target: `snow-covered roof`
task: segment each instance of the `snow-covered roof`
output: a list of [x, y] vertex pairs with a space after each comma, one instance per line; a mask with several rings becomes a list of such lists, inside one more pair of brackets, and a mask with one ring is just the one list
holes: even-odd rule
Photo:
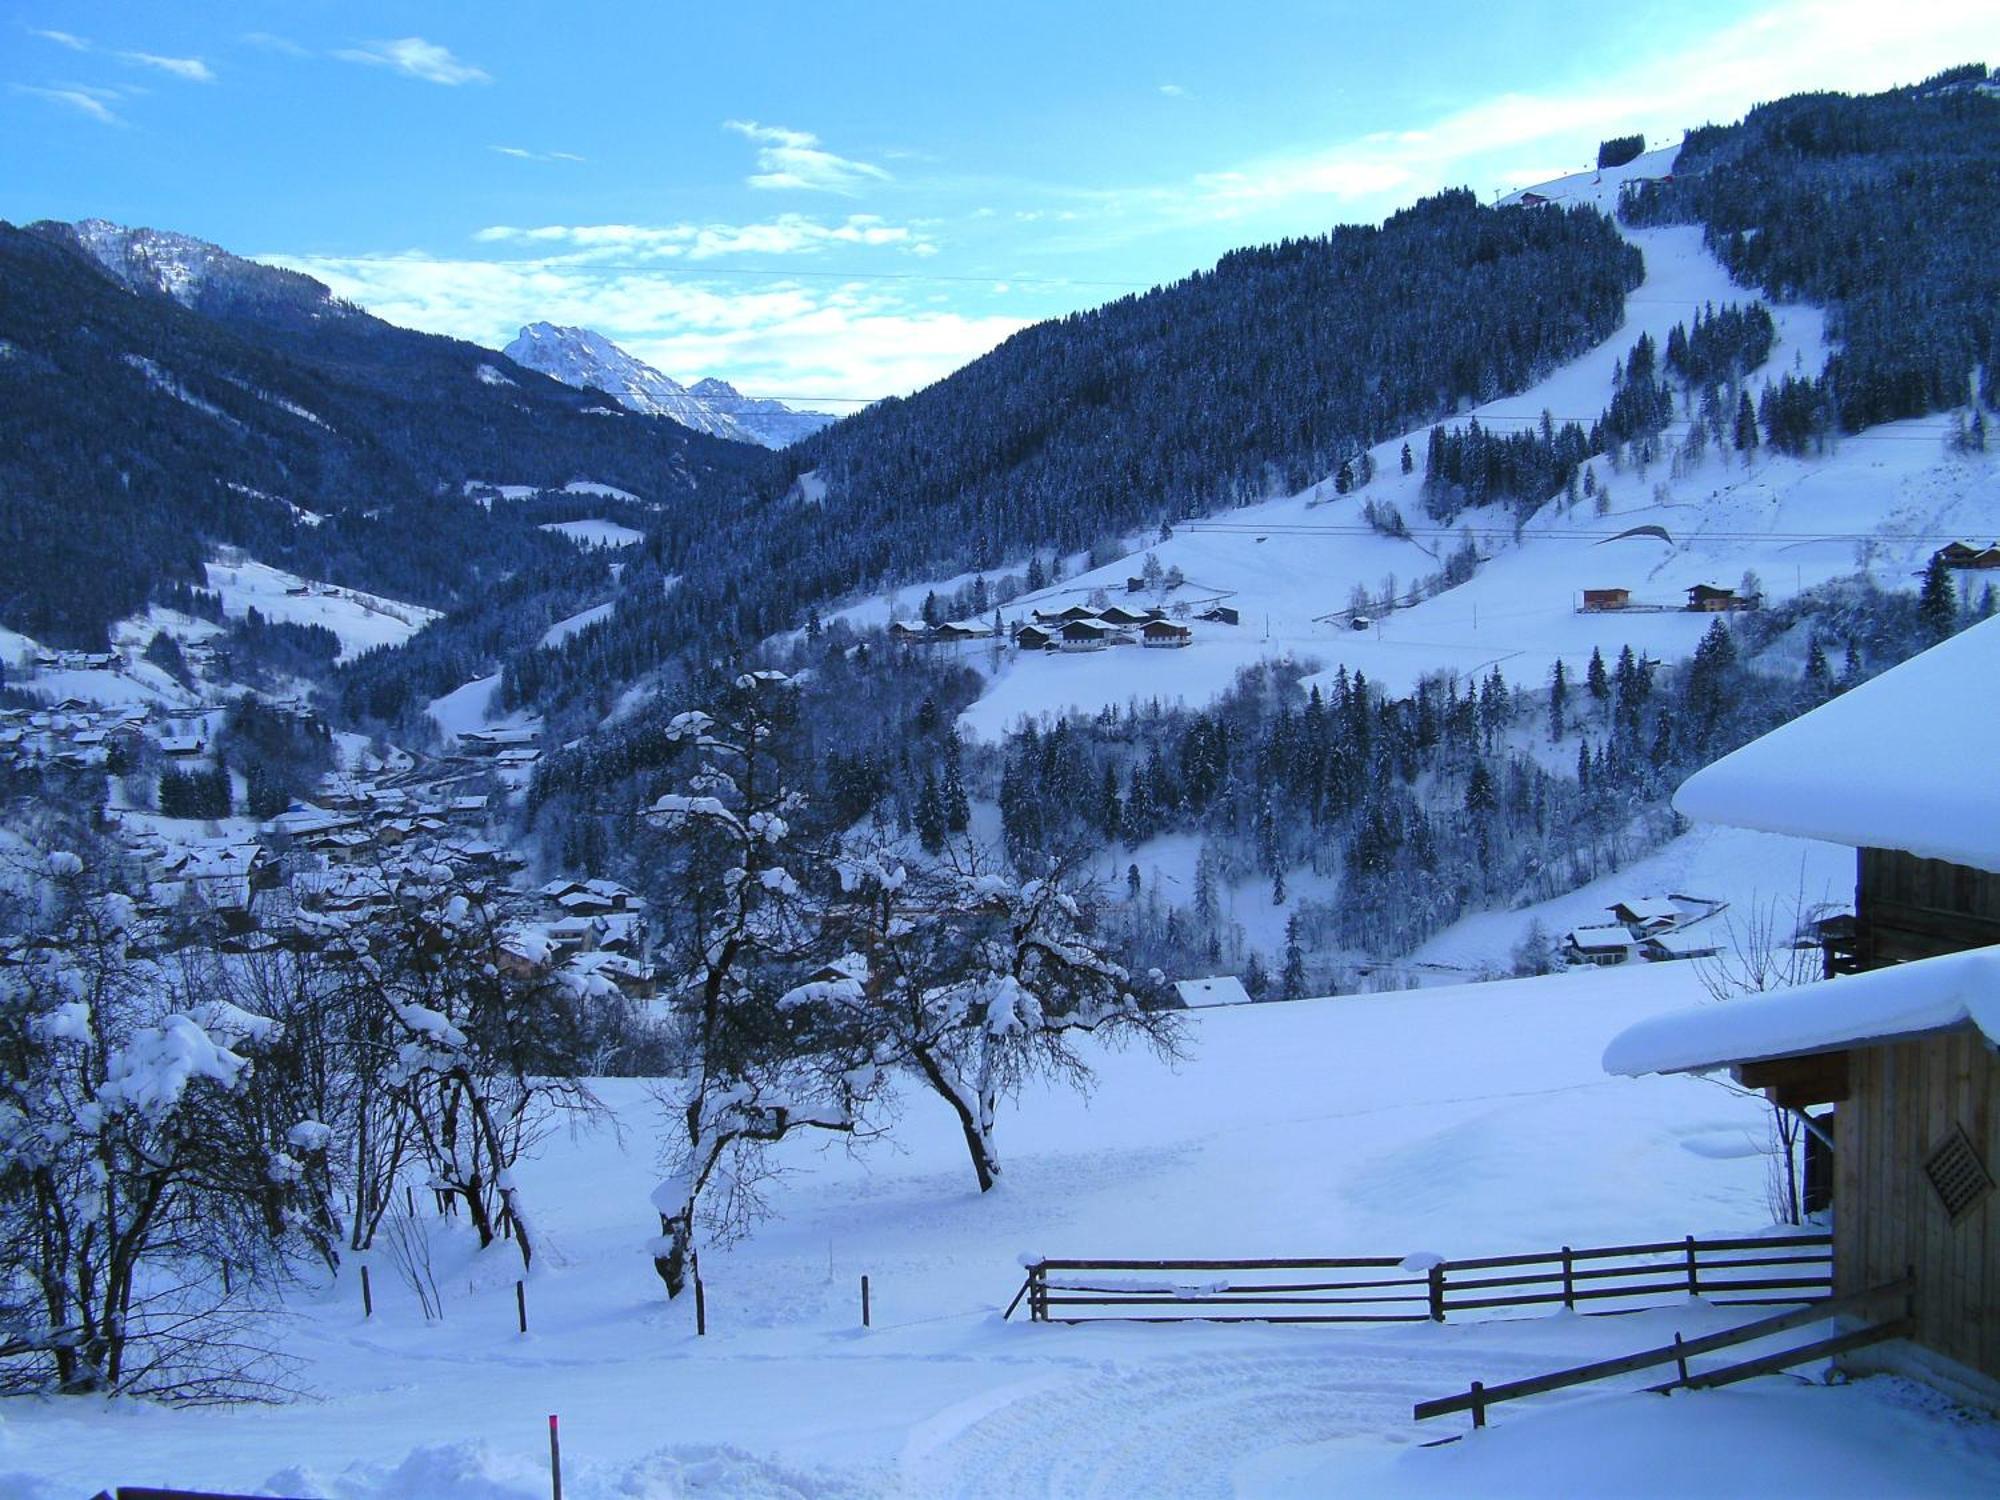
[[2000, 1045], [2000, 945], [1950, 954], [1763, 995], [1708, 1004], [1647, 1019], [1623, 1031], [1606, 1047], [1604, 1070], [1618, 1075], [1703, 1071], [1730, 1064], [1826, 1052], [1856, 1045], [1876, 1045], [1971, 1025]]
[[1676, 957], [1698, 957], [1719, 953], [1723, 940], [1723, 934], [1705, 929], [1690, 931], [1669, 930], [1650, 935], [1643, 941], [1647, 944]]
[[1234, 976], [1217, 976], [1209, 978], [1175, 981], [1175, 987], [1184, 1004], [1191, 1007], [1243, 1004], [1250, 1003], [1250, 997], [1240, 980]]
[[1567, 934], [1568, 940], [1579, 948], [1596, 948], [1605, 949], [1632, 946], [1636, 941], [1625, 926], [1617, 924], [1584, 926], [1573, 929]]
[[1973, 627], [1730, 754], [1688, 779], [1674, 797], [1674, 808], [1690, 818], [1862, 847], [1888, 848], [1990, 871], [2000, 871], [2000, 777], [1993, 774], [1994, 713], [1990, 686], [2000, 674], [2000, 617]]
[[1681, 908], [1669, 899], [1662, 897], [1643, 897], [1622, 901], [1608, 909], [1615, 913], [1621, 910], [1630, 913], [1631, 919], [1643, 922], [1658, 920], [1678, 920], [1682, 914]]

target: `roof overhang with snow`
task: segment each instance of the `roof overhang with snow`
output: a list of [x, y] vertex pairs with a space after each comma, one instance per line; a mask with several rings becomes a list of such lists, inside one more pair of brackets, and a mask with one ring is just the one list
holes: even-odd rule
[[2000, 873], [2000, 776], [1993, 773], [1994, 713], [1989, 685], [2000, 675], [2000, 617], [1973, 627], [1726, 756], [1688, 779], [1674, 797], [1675, 810], [1693, 819], [1850, 845], [1899, 850], [1922, 857]]
[[1655, 1073], [1702, 1072], [1739, 1064], [1806, 1056], [1858, 1047], [1885, 1045], [1972, 1026], [1991, 1044], [2000, 1047], [2000, 945], [1950, 954], [1763, 995], [1713, 1003], [1649, 1018], [1616, 1035], [1605, 1051], [1603, 1065], [1608, 1073], [1633, 1077]]

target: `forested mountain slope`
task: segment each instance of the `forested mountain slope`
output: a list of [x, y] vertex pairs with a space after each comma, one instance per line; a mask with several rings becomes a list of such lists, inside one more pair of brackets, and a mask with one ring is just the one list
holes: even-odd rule
[[71, 225], [0, 226], [0, 484], [0, 607], [6, 625], [56, 643], [92, 644], [166, 582], [199, 583], [202, 557], [215, 543], [234, 543], [295, 571], [446, 608], [564, 545], [520, 517], [492, 516], [460, 495], [468, 478], [555, 485], [586, 476], [664, 504], [751, 482], [768, 461], [760, 452], [640, 415], [599, 413], [602, 402], [472, 345], [398, 328], [334, 299], [312, 279], [255, 265], [179, 237], [156, 237], [161, 254], [148, 259], [146, 240], [108, 255], [101, 225], [94, 253]]
[[745, 644], [801, 623], [810, 607], [871, 583], [998, 564], [1037, 548], [1075, 549], [1125, 532], [1301, 486], [1384, 436], [1518, 388], [1605, 338], [1621, 322], [1624, 294], [1641, 276], [1640, 257], [1597, 212], [1489, 210], [1463, 190], [1427, 199], [1378, 227], [1341, 226], [1328, 234], [1235, 253], [1185, 281], [1031, 328], [914, 398], [881, 403], [785, 451], [799, 484], [790, 496], [765, 498], [674, 550], [671, 537], [655, 543], [659, 568], [683, 580], [666, 605], [621, 611], [611, 627], [512, 664], [508, 700], [577, 701], [660, 663], [691, 640]]
[[2000, 224], [2000, 102], [1983, 65], [1970, 65], [1914, 87], [1862, 98], [1830, 93], [1801, 95], [1758, 107], [1736, 125], [1690, 131], [1671, 178], [1635, 185], [1620, 210], [1634, 224], [1700, 223], [1709, 246], [1738, 280], [1783, 299], [1803, 298], [1828, 308], [1830, 335], [1841, 344], [1809, 397], [1820, 425], [1852, 432], [1869, 425], [1964, 406], [1975, 378], [1987, 405], [2000, 398], [2000, 258], [1994, 254], [1994, 227]]

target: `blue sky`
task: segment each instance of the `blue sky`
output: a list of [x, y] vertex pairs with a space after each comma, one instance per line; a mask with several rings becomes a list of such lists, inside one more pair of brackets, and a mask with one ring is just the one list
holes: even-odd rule
[[93, 216], [190, 232], [244, 253], [303, 267], [389, 319], [497, 345], [533, 318], [591, 325], [680, 379], [718, 373], [752, 393], [853, 399], [906, 391], [944, 374], [1024, 325], [1198, 269], [1232, 247], [1380, 217], [1443, 185], [1492, 193], [1586, 165], [1603, 135], [1641, 131], [1656, 143], [1800, 87], [1882, 88], [1964, 60], [2000, 58], [2000, 9], [1968, 0], [1679, 0], [1375, 3], [955, 5], [373, 4], [308, 0], [187, 7], [0, 0], [0, 216], [15, 221]]

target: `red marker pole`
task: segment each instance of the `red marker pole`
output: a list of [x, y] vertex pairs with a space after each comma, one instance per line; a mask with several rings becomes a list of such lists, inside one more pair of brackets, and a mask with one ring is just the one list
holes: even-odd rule
[[562, 1487], [560, 1445], [557, 1414], [550, 1414], [548, 1419], [551, 1473], [553, 1500], [562, 1500]]

